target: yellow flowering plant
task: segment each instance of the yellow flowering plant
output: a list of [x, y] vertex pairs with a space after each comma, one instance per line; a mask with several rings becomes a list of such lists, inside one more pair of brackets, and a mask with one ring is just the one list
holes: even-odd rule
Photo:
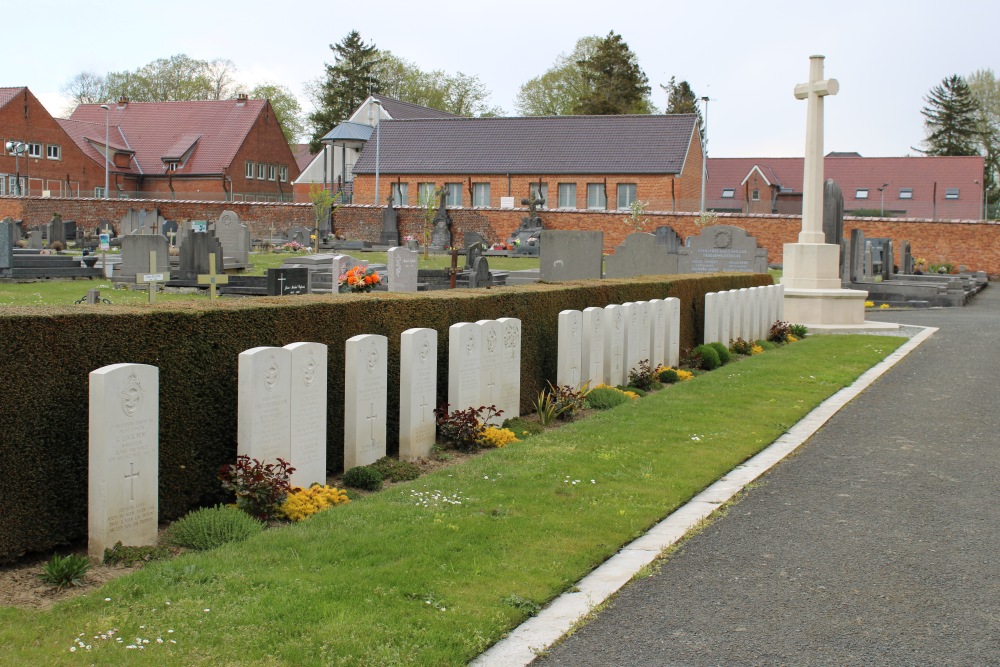
[[479, 439], [480, 445], [484, 447], [503, 448], [510, 444], [520, 442], [512, 430], [505, 428], [499, 428], [491, 426], [487, 426], [483, 431]]
[[875, 304], [874, 305], [874, 301], [868, 300], [864, 302], [864, 307], [867, 308], [873, 308]]
[[300, 487], [293, 487], [281, 506], [281, 512], [285, 517], [294, 522], [300, 521], [333, 506], [350, 502], [345, 491], [325, 485], [314, 484], [306, 490]]
[[764, 352], [764, 349], [759, 345], [754, 344], [751, 348], [751, 355], [755, 355], [760, 354]]

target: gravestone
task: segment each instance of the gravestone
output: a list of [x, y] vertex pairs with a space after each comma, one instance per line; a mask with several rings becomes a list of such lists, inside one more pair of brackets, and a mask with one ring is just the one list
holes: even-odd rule
[[344, 470], [373, 463], [386, 455], [387, 391], [387, 340], [386, 336], [365, 334], [351, 337], [346, 342], [345, 367]]
[[890, 280], [894, 273], [894, 249], [892, 239], [885, 241], [882, 247], [882, 252], [881, 275], [883, 280]]
[[28, 231], [28, 245], [29, 249], [41, 250], [43, 246], [42, 239], [42, 231], [38, 229]]
[[308, 488], [314, 483], [322, 485], [326, 484], [327, 463], [327, 394], [328, 354], [327, 345], [313, 342], [296, 342], [283, 347], [290, 352], [290, 463], [295, 469], [289, 480], [293, 486]]
[[721, 293], [719, 298], [720, 312], [719, 326], [721, 343], [722, 342], [728, 346], [734, 339], [731, 333], [732, 296], [730, 291], [726, 291]]
[[383, 226], [380, 235], [379, 243], [382, 245], [393, 246], [399, 246], [399, 240], [398, 217], [397, 212], [393, 205], [394, 196], [390, 193], [387, 199], [387, 204], [386, 208], [383, 212]]
[[911, 246], [909, 241], [902, 241], [900, 245], [900, 273], [908, 275], [912, 275], [914, 270], [913, 261], [911, 250]]
[[121, 238], [121, 262], [115, 269], [115, 281], [134, 282], [136, 276], [148, 273], [150, 252], [156, 252], [156, 266], [165, 271], [170, 264], [168, 247], [166, 238], [158, 234], [135, 234]]
[[12, 277], [14, 264], [13, 257], [13, 250], [16, 244], [15, 237], [15, 226], [12, 219], [8, 217], [0, 221], [0, 278], [8, 278]]
[[137, 210], [130, 207], [125, 216], [122, 217], [119, 224], [120, 236], [126, 236], [136, 234], [158, 234], [165, 220], [160, 214], [157, 208], [150, 210], [144, 208]]
[[[486, 406], [495, 406], [502, 411], [502, 378], [503, 352], [503, 326], [496, 320], [480, 320], [475, 323], [481, 328], [480, 368], [481, 380], [481, 396], [479, 405]], [[506, 414], [490, 419], [489, 424], [497, 426], [506, 418]]]
[[650, 362], [651, 358], [651, 350], [652, 320], [649, 305], [647, 301], [639, 301], [634, 303], [638, 310], [638, 360], [643, 361]]
[[482, 256], [485, 248], [484, 244], [478, 242], [466, 246], [465, 251], [466, 260], [465, 269], [469, 269], [473, 267], [475, 263], [475, 260]]
[[299, 295], [309, 293], [309, 272], [307, 268], [295, 267], [297, 268], [280, 268], [267, 270], [267, 296]]
[[58, 213], [54, 213], [51, 220], [48, 224], [48, 243], [50, 247], [57, 242], [61, 243], [65, 249], [67, 246], [67, 241], [66, 230], [61, 217]]
[[501, 370], [501, 407], [504, 419], [512, 419], [520, 416], [521, 340], [521, 321], [516, 318], [499, 318], [498, 321], [503, 328], [503, 344]]
[[88, 529], [88, 554], [93, 558], [102, 559], [106, 548], [112, 547], [119, 541], [128, 546], [156, 545], [158, 535], [158, 413], [159, 401], [158, 368], [149, 365], [121, 363], [103, 367], [89, 373]]
[[[247, 226], [241, 223], [236, 213], [232, 211], [226, 210], [220, 216], [219, 220], [210, 227], [222, 245], [224, 257], [224, 264], [227, 269], [243, 269], [249, 267], [249, 257], [252, 245], [251, 235]], [[308, 245], [308, 234], [307, 242], [302, 245]]]
[[627, 373], [624, 354], [626, 343], [626, 314], [623, 306], [614, 304], [604, 307], [604, 382], [611, 386], [623, 385], [627, 383]]
[[411, 328], [401, 333], [400, 352], [400, 378], [399, 459], [406, 461], [413, 461], [428, 456], [435, 442], [436, 422], [434, 413], [437, 391], [437, 330], [428, 328]]
[[481, 350], [482, 346], [481, 327], [474, 323], [457, 323], [449, 327], [448, 413], [469, 408], [477, 408], [481, 406]]
[[25, 238], [24, 228], [23, 224], [23, 220], [13, 220], [14, 230], [14, 238], [15, 242], [19, 241]]
[[544, 282], [601, 279], [603, 258], [603, 231], [566, 231], [546, 230], [541, 233], [543, 240], [540, 253], [540, 280]]
[[237, 453], [265, 463], [275, 463], [278, 458], [287, 461], [291, 458], [290, 441], [291, 351], [285, 348], [269, 347], [254, 347], [239, 354], [238, 361], [238, 410]]
[[581, 367], [583, 374], [583, 381], [594, 387], [604, 382], [604, 327], [604, 309], [597, 307], [587, 307], [582, 312], [581, 327], [582, 331], [581, 350]]
[[466, 268], [471, 268], [473, 257], [469, 257], [469, 250], [478, 243], [481, 247], [480, 252], [481, 255], [483, 250], [488, 247], [486, 241], [479, 233], [472, 231], [468, 231], [463, 233], [463, 244], [466, 255]]
[[179, 237], [179, 226], [177, 222], [172, 220], [165, 220], [162, 226], [161, 232], [168, 240], [168, 244], [171, 246], [177, 246]]
[[512, 235], [515, 254], [534, 256], [539, 255], [542, 234], [544, 226], [536, 210], [545, 204], [545, 199], [539, 197], [533, 188], [528, 198], [522, 199], [522, 205], [529, 206], [529, 215], [523, 218], [519, 227]]
[[679, 265], [680, 256], [670, 251], [668, 245], [659, 245], [657, 236], [642, 231], [626, 236], [622, 244], [616, 247], [614, 254], [605, 258], [605, 278], [621, 278], [644, 275], [677, 274]]
[[702, 339], [705, 344], [708, 344], [720, 341], [720, 333], [719, 329], [721, 304], [719, 299], [720, 293], [709, 292], [704, 295], [704, 315], [703, 334]]
[[472, 269], [469, 274], [469, 288], [476, 288], [487, 287], [492, 284], [491, 275], [490, 275], [488, 259], [484, 256], [480, 256], [475, 259]]
[[656, 241], [658, 245], [665, 246], [669, 253], [678, 254], [684, 245], [683, 241], [673, 228], [669, 226], [658, 226], [655, 231]]
[[740, 324], [741, 330], [745, 333], [748, 340], [758, 338], [754, 330], [752, 324], [752, 319], [753, 315], [751, 309], [751, 305], [749, 292], [747, 288], [742, 288], [737, 291], [737, 298], [739, 299], [740, 307], [741, 320]]
[[824, 184], [823, 201], [823, 218], [822, 225], [826, 244], [839, 245], [843, 235], [844, 200], [841, 188], [833, 179], [827, 179]]
[[758, 246], [755, 238], [739, 227], [724, 225], [715, 225], [702, 229], [701, 235], [688, 239], [687, 253], [680, 256], [678, 269], [680, 273], [741, 272], [767, 273], [767, 250]]
[[680, 300], [675, 297], [665, 299], [667, 306], [667, 319], [665, 352], [667, 356], [667, 364], [671, 367], [677, 368], [679, 361], [680, 323]]
[[860, 229], [853, 229], [851, 232], [850, 249], [850, 261], [849, 270], [850, 282], [860, 282], [864, 281], [864, 257], [866, 244], [864, 236], [864, 232]]
[[640, 349], [640, 343], [641, 335], [639, 305], [634, 302], [627, 302], [622, 305], [625, 317], [624, 377], [627, 385], [629, 373], [638, 366]]
[[867, 281], [874, 277], [874, 256], [873, 245], [870, 240], [866, 240], [865, 244], [864, 265], [864, 275]]
[[215, 270], [218, 274], [224, 272], [222, 245], [212, 232], [191, 232], [184, 235], [181, 241], [179, 252], [178, 279], [187, 281], [196, 280], [199, 275], [204, 275], [210, 273], [210, 265], [209, 256], [215, 254]]
[[442, 191], [440, 194], [440, 201], [438, 210], [433, 220], [433, 228], [431, 234], [431, 245], [437, 248], [448, 248], [452, 246], [452, 223], [448, 215], [445, 204], [446, 200], [446, 192]]
[[582, 314], [580, 310], [562, 310], [558, 316], [557, 347], [557, 374], [556, 381], [558, 386], [568, 386], [576, 389], [582, 382], [583, 371], [582, 366], [582, 341], [583, 337]]
[[393, 292], [416, 292], [418, 288], [418, 264], [419, 252], [403, 247], [389, 248], [387, 256], [388, 291]]
[[289, 233], [288, 241], [307, 247], [311, 246], [311, 241], [310, 236], [312, 231], [310, 228], [299, 225], [291, 226]]
[[652, 299], [648, 302], [651, 321], [650, 334], [650, 365], [653, 370], [665, 363], [665, 349], [664, 345], [665, 341], [666, 313], [666, 303], [661, 299]]

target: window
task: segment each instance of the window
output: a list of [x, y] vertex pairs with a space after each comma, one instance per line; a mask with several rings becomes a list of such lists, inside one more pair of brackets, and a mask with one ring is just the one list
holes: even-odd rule
[[268, 168], [268, 180], [273, 181], [277, 179], [277, 165], [268, 165], [267, 170]]
[[473, 183], [473, 206], [478, 207], [490, 207], [490, 183]]
[[278, 176], [280, 182], [287, 182], [288, 178], [288, 170], [287, 166], [278, 166]]
[[604, 183], [591, 183], [587, 185], [587, 209], [607, 209], [607, 204]]
[[247, 161], [246, 164], [245, 177], [248, 179], [253, 179], [255, 175], [255, 163], [252, 161]]
[[913, 195], [912, 188], [901, 188], [899, 191], [899, 199], [912, 199]]
[[47, 145], [47, 158], [53, 160], [57, 160], [61, 159], [61, 147], [58, 145]]
[[617, 209], [628, 209], [637, 198], [636, 184], [623, 183], [617, 185]]
[[27, 144], [27, 156], [30, 158], [42, 158], [42, 144], [33, 142]]
[[735, 188], [723, 188], [721, 196], [723, 198], [734, 198], [735, 194]]
[[540, 204], [540, 208], [548, 208], [548, 197], [547, 184], [533, 183], [529, 185], [529, 199], [532, 192], [538, 198], [545, 200]]
[[104, 198], [105, 194], [104, 188], [102, 187], [95, 187], [94, 190], [94, 197], [97, 198]]
[[577, 204], [576, 199], [576, 184], [572, 183], [561, 183], [557, 185], [558, 195], [558, 208], [576, 208]]
[[752, 201], [759, 201], [760, 199], [760, 191], [759, 189], [755, 189], [751, 191], [751, 197]]
[[435, 196], [434, 194], [435, 188], [434, 183], [424, 182], [418, 184], [418, 204], [425, 207], [430, 203], [434, 203]]
[[959, 199], [960, 189], [958, 188], [945, 188], [945, 200], [955, 200]]
[[445, 183], [446, 197], [446, 206], [453, 206], [462, 207], [462, 183]]
[[168, 162], [167, 165], [167, 171], [175, 171], [180, 167], [180, 163], [178, 162]]
[[856, 190], [855, 199], [861, 200], [865, 200], [869, 198], [869, 189], [865, 188], [860, 188]]
[[8, 179], [8, 192], [13, 195], [22, 195], [27, 194], [26, 184], [26, 178], [23, 177], [19, 179], [12, 175]]
[[408, 183], [399, 183], [391, 183], [391, 191], [393, 198], [393, 207], [408, 206]]
[[263, 163], [257, 163], [257, 179], [262, 180], [266, 180], [266, 171], [267, 165]]

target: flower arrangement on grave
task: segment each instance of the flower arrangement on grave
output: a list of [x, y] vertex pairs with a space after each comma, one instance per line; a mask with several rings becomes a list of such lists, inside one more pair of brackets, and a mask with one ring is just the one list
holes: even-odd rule
[[403, 237], [403, 242], [408, 243], [412, 241], [416, 241], [415, 237], [411, 235], [407, 235]]
[[333, 506], [350, 502], [346, 492], [337, 488], [315, 483], [310, 487], [306, 489], [299, 487], [293, 487], [288, 494], [280, 509], [282, 514], [292, 522], [300, 521]]
[[281, 251], [288, 252], [298, 252], [303, 250], [304, 246], [296, 241], [292, 241], [287, 243], [286, 243], [281, 246]]
[[338, 281], [338, 291], [342, 293], [357, 292], [370, 292], [375, 285], [379, 283], [381, 279], [378, 273], [374, 269], [358, 265], [341, 274]]

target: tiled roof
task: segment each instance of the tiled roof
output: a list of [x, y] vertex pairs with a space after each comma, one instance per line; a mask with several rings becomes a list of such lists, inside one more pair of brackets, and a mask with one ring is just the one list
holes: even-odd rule
[[[65, 119], [54, 119], [70, 137], [83, 153], [99, 164], [102, 170], [104, 168], [105, 158], [104, 153], [97, 149], [94, 144], [102, 146], [105, 144], [105, 124], [103, 118], [100, 123]], [[118, 127], [110, 125], [108, 143], [113, 149], [120, 151], [127, 151], [131, 150], [121, 133]], [[111, 172], [137, 175], [141, 173], [132, 160], [130, 168], [126, 169], [116, 168], [113, 162], [108, 165]]]
[[[264, 108], [266, 101], [261, 99], [241, 100], [233, 99], [212, 101], [133, 102], [110, 105], [110, 124], [119, 128], [124, 140], [135, 152], [135, 160], [142, 172], [149, 175], [166, 173], [166, 166], [161, 158], [171, 152], [188, 135], [201, 135], [185, 165], [174, 173], [178, 175], [193, 174], [220, 174], [230, 165], [254, 123]], [[69, 120], [104, 125], [106, 112], [97, 104], [78, 105]], [[103, 130], [99, 136], [103, 144]]]
[[[502, 118], [464, 118], [382, 121], [380, 142], [380, 169], [383, 173], [470, 174], [677, 174], [682, 170], [696, 125], [696, 115], [567, 116]], [[370, 139], [354, 167], [354, 173], [374, 173], [376, 142]]]
[[0, 87], [0, 108], [4, 107], [12, 100], [19, 95], [26, 89], [23, 85], [19, 87]]
[[[957, 157], [860, 157], [827, 155], [824, 160], [824, 179], [833, 179], [839, 184], [844, 194], [845, 208], [880, 209], [883, 203], [877, 188], [886, 183], [884, 205], [885, 211], [905, 211], [905, 217], [933, 217], [952, 219], [976, 219], [980, 218], [982, 189], [975, 181], [982, 182], [984, 161], [981, 156]], [[709, 208], [738, 208], [744, 204], [744, 193], [740, 184], [754, 166], [758, 166], [772, 183], [789, 192], [802, 194], [804, 158], [709, 158], [706, 203]], [[960, 199], [944, 200], [945, 188], [960, 188]], [[735, 197], [722, 200], [721, 195], [724, 188], [735, 188]], [[856, 199], [857, 189], [869, 189], [868, 200]], [[904, 187], [912, 190], [912, 199], [900, 199], [899, 194]], [[936, 211], [934, 196], [935, 183], [937, 188]]]
[[311, 162], [314, 157], [314, 154], [310, 152], [309, 143], [303, 144], [292, 144], [290, 147], [297, 165], [300, 172], [304, 170]]
[[436, 109], [398, 100], [384, 95], [377, 94], [371, 96], [380, 102], [388, 114], [395, 120], [402, 120], [432, 118], [452, 118], [456, 117], [454, 114]]

